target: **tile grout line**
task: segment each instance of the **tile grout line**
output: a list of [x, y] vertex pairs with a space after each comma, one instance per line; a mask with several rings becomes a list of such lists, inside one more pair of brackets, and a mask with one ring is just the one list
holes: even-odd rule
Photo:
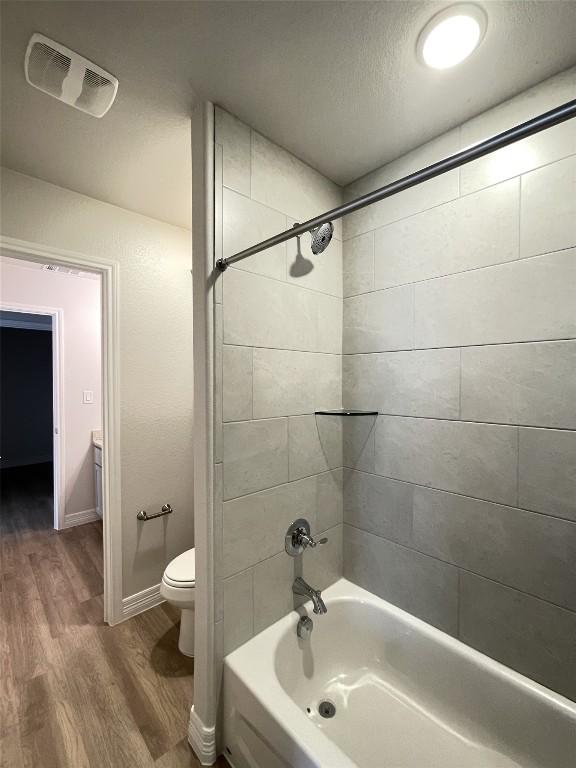
[[[256, 567], [271, 560], [272, 559], [277, 557], [285, 552], [284, 547], [270, 555], [268, 555], [262, 559], [244, 567], [239, 570], [225, 576], [223, 576], [222, 581], [229, 580], [249, 571], [254, 571]], [[312, 535], [323, 535], [337, 528], [345, 525], [344, 521], [342, 520], [322, 530], [316, 529], [312, 531]]]
[[291, 439], [290, 420], [289, 416], [286, 419], [286, 448], [287, 480], [288, 483], [291, 482], [291, 461], [290, 463], [291, 449], [290, 451], [292, 438]]
[[[349, 351], [342, 353], [346, 356], [357, 355], [371, 355], [387, 353], [408, 352], [422, 352], [436, 350], [440, 350], [464, 348], [475, 348], [499, 346], [505, 346], [525, 344], [533, 344], [576, 341], [576, 336], [571, 336], [567, 337], [562, 337], [526, 340], [503, 341], [487, 342], [482, 344], [478, 343], [458, 343], [424, 347], [417, 346], [413, 348], [404, 347], [400, 347], [367, 351]], [[325, 353], [328, 354], [337, 354], [335, 353]]]
[[459, 420], [462, 420], [462, 366], [463, 348], [460, 347], [459, 350]]
[[[342, 301], [343, 297], [340, 295], [316, 288], [313, 288], [306, 285], [302, 285], [294, 280], [283, 279], [254, 270], [247, 269], [236, 264], [230, 264], [228, 268], [245, 275], [249, 275], [266, 280], [270, 280], [282, 285], [298, 290], [304, 290], [311, 294], [318, 296], [323, 296]], [[289, 259], [286, 254], [286, 261]], [[284, 270], [287, 268], [284, 265]]]
[[223, 342], [224, 346], [244, 348], [251, 348], [255, 349], [297, 353], [301, 354], [326, 355], [326, 356], [339, 357], [343, 354], [339, 352], [330, 352], [305, 349], [298, 349], [282, 347], [273, 347], [260, 345], [251, 343], [243, 344], [236, 342]]
[[252, 180], [253, 172], [253, 160], [252, 162], [253, 154], [253, 145], [254, 141], [253, 138], [254, 134], [254, 130], [249, 126], [250, 137], [249, 156], [249, 198], [252, 202], [253, 199], [252, 196], [253, 178]]
[[270, 486], [229, 498], [223, 498], [222, 503], [225, 504], [249, 497], [274, 491], [294, 484], [299, 483], [329, 474], [335, 473], [344, 468], [343, 466], [338, 466], [331, 469], [327, 469], [320, 472], [288, 480], [276, 485]]
[[404, 549], [443, 564], [458, 571], [472, 575], [476, 577], [481, 578], [508, 589], [530, 597], [541, 602], [555, 607], [572, 615], [576, 615], [576, 609], [572, 609], [560, 604], [506, 583], [499, 580], [464, 567], [442, 559], [436, 556], [386, 537], [359, 527], [349, 522], [343, 523], [369, 536], [388, 542], [394, 546]]
[[[252, 190], [249, 195], [233, 187], [223, 183], [223, 188], [239, 196], [248, 201], [253, 202], [257, 205], [262, 207], [273, 213], [278, 214], [294, 221], [298, 221], [298, 219], [285, 211], [281, 210], [259, 200], [259, 199], [252, 197]], [[332, 238], [343, 244], [345, 239], [339, 237], [335, 232]]]
[[458, 566], [457, 571], [457, 602], [456, 611], [457, 615], [456, 630], [457, 633], [456, 636], [459, 640], [461, 637], [461, 597], [462, 581], [461, 577], [462, 573], [461, 569]]
[[522, 176], [519, 177], [518, 194], [518, 229], [517, 234], [518, 238], [517, 253], [517, 261], [520, 261], [522, 258], [522, 207], [523, 189]]
[[[417, 347], [413, 349], [391, 349], [377, 350], [366, 352], [347, 352], [342, 354], [343, 357], [348, 357], [376, 355], [389, 355], [424, 352], [431, 352], [455, 349], [478, 349], [509, 346], [552, 344], [559, 344], [572, 343], [576, 340], [576, 336], [570, 337], [550, 339], [540, 339], [521, 341], [497, 342], [489, 342], [482, 344], [465, 344], [429, 347]], [[310, 354], [336, 354], [334, 353], [326, 353], [310, 352]], [[229, 344], [226, 346], [243, 346], [245, 345]], [[257, 347], [263, 349], [275, 349], [268, 347]], [[302, 350], [282, 350], [289, 352]]]
[[[491, 269], [496, 269], [508, 266], [517, 265], [530, 261], [533, 259], [551, 257], [575, 249], [576, 245], [570, 245], [565, 247], [550, 251], [522, 256], [506, 261], [497, 262], [490, 264], [481, 265], [458, 271], [438, 275], [383, 287], [370, 290], [344, 297], [343, 300], [357, 299], [370, 294], [381, 293], [407, 287], [413, 285], [419, 285], [436, 281], [443, 280]], [[332, 296], [332, 294], [323, 294], [328, 295]]]
[[372, 230], [371, 233], [371, 284], [375, 290], [376, 282], [376, 230]]
[[250, 347], [251, 351], [252, 373], [252, 386], [251, 409], [251, 420], [254, 420], [255, 398], [255, 351], [253, 347]]
[[255, 567], [256, 563], [250, 567], [250, 578], [251, 598], [252, 602], [251, 619], [251, 637], [254, 637], [255, 633]]
[[[571, 152], [561, 157], [536, 166], [518, 174], [513, 175], [509, 177], [474, 189], [463, 194], [460, 192], [457, 197], [452, 197], [448, 199], [424, 209], [415, 211], [399, 218], [390, 221], [376, 227], [359, 232], [343, 240], [344, 243], [349, 240], [392, 225], [430, 211], [452, 203], [457, 200], [464, 199], [475, 194], [479, 194], [486, 190], [495, 188], [500, 185], [522, 177], [575, 156], [575, 153]], [[382, 166], [379, 171], [387, 166]], [[456, 170], [460, 171], [463, 166]]]
[[520, 427], [517, 427], [517, 435], [516, 462], [516, 507], [520, 509]]
[[490, 504], [526, 513], [530, 515], [534, 515], [551, 520], [567, 523], [571, 525], [576, 525], [576, 520], [522, 507], [518, 507], [512, 504], [479, 497], [471, 496], [458, 491], [444, 489], [429, 485], [424, 485], [415, 481], [405, 480], [372, 472], [366, 470], [348, 466], [344, 466], [343, 469], [349, 471], [356, 472], [380, 478], [412, 487], [458, 497], [473, 501], [479, 501], [486, 504]]
[[[458, 166], [458, 174], [457, 178], [458, 184], [458, 199], [462, 199], [462, 166]], [[458, 142], [459, 151], [462, 151], [463, 147], [462, 134], [462, 124], [459, 124], [457, 128]]]
[[[515, 429], [525, 429], [543, 431], [554, 431], [563, 433], [570, 432], [576, 432], [576, 427], [557, 427], [512, 423], [481, 421], [468, 419], [430, 416], [426, 416], [378, 411], [377, 417], [396, 419], [442, 422], [453, 424], [466, 424], [498, 428]], [[298, 419], [306, 417], [337, 418], [347, 418], [338, 414], [318, 414], [312, 412], [283, 415], [263, 416], [257, 418], [229, 420], [222, 423], [226, 425], [245, 424], [256, 422], [267, 422], [275, 420], [281, 420]], [[374, 418], [374, 415], [362, 414], [359, 418]]]

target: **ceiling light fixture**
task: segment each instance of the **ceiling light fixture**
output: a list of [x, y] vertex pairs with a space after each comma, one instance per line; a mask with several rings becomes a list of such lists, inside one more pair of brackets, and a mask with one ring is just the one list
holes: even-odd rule
[[484, 36], [487, 25], [487, 18], [483, 9], [476, 5], [464, 3], [451, 6], [432, 17], [423, 29], [418, 38], [417, 49], [418, 56], [425, 65], [434, 69], [446, 69], [454, 66], [464, 60], [478, 47]]

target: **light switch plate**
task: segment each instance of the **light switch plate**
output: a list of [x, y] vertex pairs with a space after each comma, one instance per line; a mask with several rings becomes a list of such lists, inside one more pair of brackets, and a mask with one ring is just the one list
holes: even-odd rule
[[84, 390], [83, 393], [83, 404], [92, 404], [94, 401], [94, 395], [93, 391], [89, 390]]

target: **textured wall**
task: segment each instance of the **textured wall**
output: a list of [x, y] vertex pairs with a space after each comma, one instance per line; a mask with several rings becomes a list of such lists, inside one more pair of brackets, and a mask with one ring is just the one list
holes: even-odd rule
[[[216, 437], [216, 565], [217, 587], [216, 621], [224, 618], [224, 650], [226, 654], [293, 608], [292, 581], [300, 573], [316, 587], [325, 587], [342, 574], [342, 443], [341, 418], [315, 417], [314, 409], [341, 407], [342, 287], [341, 227], [329, 249], [315, 260], [314, 270], [304, 277], [293, 276], [297, 243], [279, 246], [228, 269], [216, 288]], [[216, 249], [227, 255], [340, 203], [341, 189], [225, 112], [216, 110]], [[299, 516], [309, 519], [314, 533], [328, 535], [329, 542], [295, 561], [284, 553], [284, 534], [289, 524]], [[310, 256], [308, 236], [301, 241], [303, 255]]]
[[[557, 691], [576, 699], [576, 292], [576, 127], [573, 120], [348, 217], [344, 226], [343, 406], [379, 410], [367, 440], [363, 468], [344, 470], [344, 574], [348, 578]], [[488, 112], [355, 183], [344, 192], [349, 199], [576, 97], [576, 70], [571, 70]]]
[[[63, 412], [61, 416], [63, 430], [62, 455], [64, 464], [65, 504], [65, 515], [95, 509], [95, 499], [92, 438], [92, 431], [102, 428], [101, 413], [101, 295], [100, 279], [84, 278], [63, 273], [45, 271], [31, 264], [10, 259], [1, 259], [2, 284], [0, 295], [5, 304], [24, 304], [62, 309], [62, 357], [63, 363], [62, 382]], [[94, 403], [83, 404], [83, 390], [93, 390]], [[52, 415], [50, 415], [49, 439], [52, 443]]]
[[[191, 331], [192, 317], [190, 232], [122, 209], [6, 169], [2, 169], [2, 235], [116, 261], [120, 264], [120, 355], [121, 463], [123, 538], [123, 593], [127, 596], [159, 583], [166, 562], [193, 544], [192, 429], [192, 352]], [[142, 525], [135, 519], [138, 509], [158, 510], [165, 501], [170, 501], [176, 512], [164, 521]]]

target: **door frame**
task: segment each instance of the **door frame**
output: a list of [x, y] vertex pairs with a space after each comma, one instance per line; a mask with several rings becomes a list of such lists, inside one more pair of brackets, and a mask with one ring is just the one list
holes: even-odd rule
[[53, 472], [54, 480], [53, 495], [54, 499], [53, 520], [54, 529], [60, 530], [64, 528], [65, 510], [65, 430], [62, 416], [64, 399], [63, 356], [63, 349], [62, 338], [64, 317], [62, 308], [33, 305], [23, 303], [5, 302], [0, 299], [0, 309], [4, 311], [47, 316], [51, 316], [52, 356], [52, 379], [53, 401], [52, 406], [53, 420]]
[[[99, 273], [101, 278], [102, 367], [103, 491], [104, 621], [111, 625], [122, 622], [122, 542], [120, 444], [119, 307], [119, 278], [120, 266], [117, 262], [0, 235], [0, 248], [3, 255], [12, 258], [43, 263], [47, 261], [65, 266], [88, 270]], [[58, 357], [59, 392], [62, 397], [62, 380], [61, 371], [63, 363], [61, 346], [62, 316], [57, 314], [59, 356]], [[60, 483], [59, 503], [60, 511], [63, 515], [62, 487]], [[60, 400], [58, 418], [61, 423], [62, 408]], [[36, 313], [45, 313], [36, 307]], [[62, 452], [62, 442], [58, 450]], [[51, 309], [57, 313], [62, 310]]]

